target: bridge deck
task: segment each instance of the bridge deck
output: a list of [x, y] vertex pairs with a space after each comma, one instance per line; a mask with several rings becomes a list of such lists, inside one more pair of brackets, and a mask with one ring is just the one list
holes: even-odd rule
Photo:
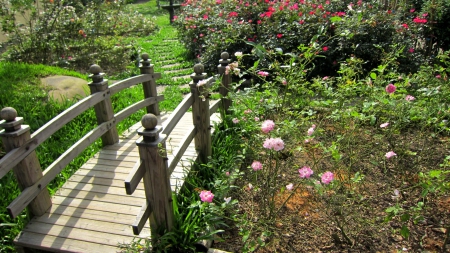
[[[127, 133], [122, 136], [119, 143], [105, 147], [83, 165], [58, 191], [52, 198], [53, 204], [50, 210], [42, 216], [33, 218], [15, 240], [17, 246], [54, 252], [120, 252], [119, 244], [128, 244], [135, 238], [131, 226], [145, 201], [145, 196], [142, 181], [133, 195], [125, 195], [124, 180], [139, 158], [138, 150], [135, 142], [139, 137], [136, 131], [141, 125], [138, 123], [129, 129]], [[192, 113], [186, 113], [168, 138], [166, 143], [170, 165], [172, 152], [178, 146], [180, 141], [192, 125]], [[196, 153], [192, 142], [172, 174], [171, 179], [172, 190], [176, 191], [176, 186], [182, 185], [184, 176], [190, 167], [190, 161], [196, 159]], [[138, 237], [147, 238], [151, 235], [148, 222]], [[165, 121], [169, 115], [161, 115], [159, 124]], [[210, 120], [217, 121], [218, 117], [213, 115]]]

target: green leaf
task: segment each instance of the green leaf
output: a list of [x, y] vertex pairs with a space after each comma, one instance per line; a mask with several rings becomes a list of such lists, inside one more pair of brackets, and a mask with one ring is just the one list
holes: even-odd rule
[[430, 177], [438, 178], [441, 174], [443, 172], [440, 170], [433, 170], [429, 172]]
[[405, 225], [403, 225], [400, 231], [401, 235], [406, 239], [408, 239], [410, 234], [410, 232], [407, 226]]
[[370, 77], [375, 80], [377, 77], [376, 73], [372, 72], [371, 74], [370, 72]]
[[330, 20], [333, 24], [334, 23], [338, 22], [342, 20], [342, 18], [337, 16], [333, 16], [335, 17], [331, 17]]
[[410, 215], [407, 213], [403, 214], [401, 217], [401, 221], [404, 222], [408, 221], [410, 219]]

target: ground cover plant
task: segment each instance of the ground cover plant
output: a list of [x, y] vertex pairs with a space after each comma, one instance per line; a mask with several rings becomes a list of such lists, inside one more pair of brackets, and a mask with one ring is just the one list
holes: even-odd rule
[[[232, 136], [243, 143], [237, 154], [245, 152], [246, 161], [230, 198], [238, 201], [234, 211], [227, 215], [235, 220], [229, 223], [232, 228], [221, 236], [224, 241], [215, 246], [222, 249], [241, 252], [307, 252], [319, 250], [335, 252], [348, 251], [353, 252], [444, 251], [448, 242], [449, 208], [449, 133], [448, 120], [450, 113], [447, 101], [449, 56], [448, 50], [437, 56], [439, 64], [423, 65], [417, 73], [406, 75], [399, 73], [395, 61], [398, 54], [384, 54], [382, 64], [390, 71], [385, 71], [378, 67], [368, 74], [355, 78], [354, 73], [358, 71], [360, 59], [352, 58], [340, 63], [339, 76], [319, 76], [307, 82], [307, 66], [321, 49], [322, 45], [301, 48], [303, 57], [284, 55], [287, 61], [272, 65], [274, 77], [257, 63], [248, 70], [239, 72], [243, 76], [247, 71], [259, 78], [253, 87], [242, 88], [238, 82], [236, 91], [231, 97], [233, 101], [232, 114], [228, 120], [229, 130], [239, 133]], [[281, 54], [260, 49], [260, 57], [275, 58]], [[248, 55], [237, 53], [238, 65]]]

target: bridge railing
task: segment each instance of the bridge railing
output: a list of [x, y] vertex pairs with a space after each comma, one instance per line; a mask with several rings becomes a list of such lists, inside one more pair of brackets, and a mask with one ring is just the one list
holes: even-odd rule
[[[126, 193], [131, 194], [143, 177], [147, 201], [143, 208], [144, 212], [137, 219], [137, 225], [132, 227], [137, 234], [147, 218], [151, 217], [152, 231], [160, 231], [161, 224], [167, 224], [166, 228], [171, 229], [171, 221], [163, 217], [173, 217], [173, 212], [167, 213], [171, 208], [171, 191], [169, 177], [191, 141], [194, 139], [199, 161], [206, 162], [207, 157], [211, 155], [211, 135], [210, 116], [220, 106], [226, 111], [229, 106], [229, 101], [221, 100], [209, 107], [209, 99], [208, 88], [217, 77], [206, 78], [202, 65], [195, 65], [190, 86], [191, 92], [176, 109], [171, 115], [169, 120], [162, 126], [157, 126], [152, 115], [160, 115], [158, 102], [163, 100], [164, 96], [157, 96], [156, 80], [161, 77], [161, 73], [154, 73], [153, 66], [150, 62], [148, 54], [143, 54], [140, 66], [141, 75], [120, 81], [109, 87], [100, 66], [94, 64], [90, 68], [92, 82], [89, 83], [91, 95], [79, 101], [31, 134], [29, 125], [22, 125], [24, 119], [17, 116], [16, 109], [9, 107], [1, 109], [0, 133], [6, 154], [0, 161], [0, 179], [12, 170], [18, 183], [21, 193], [8, 205], [7, 209], [11, 217], [16, 218], [27, 206], [31, 216], [42, 216], [52, 205], [50, 195], [46, 187], [67, 165], [100, 137], [103, 145], [111, 145], [118, 142], [119, 136], [116, 128], [117, 124], [139, 110], [145, 107], [149, 114], [144, 116], [143, 121], [144, 129], [138, 132], [143, 137], [137, 141], [141, 158], [125, 182]], [[73, 145], [43, 171], [36, 156], [35, 149], [53, 134], [79, 115], [92, 107], [94, 108], [98, 125]], [[180, 119], [191, 106], [194, 124], [183, 139], [170, 164], [167, 161], [167, 154], [165, 150], [165, 140]], [[124, 89], [143, 83], [144, 99], [114, 114], [111, 96]], [[228, 53], [222, 53], [219, 68], [219, 74], [222, 78], [222, 87], [228, 87], [231, 80], [224, 70], [230, 61]], [[220, 92], [225, 98], [229, 88], [221, 88]]]
[[[217, 80], [218, 76], [208, 77], [203, 71], [203, 65], [199, 64], [194, 66], [194, 72], [191, 76], [190, 89], [191, 93], [184, 98], [162, 127], [157, 125], [157, 118], [151, 114], [144, 115], [141, 122], [143, 127], [137, 133], [142, 136], [136, 142], [139, 148], [140, 160], [129, 174], [125, 182], [126, 193], [132, 195], [142, 178], [143, 179], [146, 201], [132, 226], [134, 235], [138, 235], [143, 228], [147, 220], [149, 220], [152, 234], [152, 240], [156, 241], [162, 231], [172, 231], [174, 215], [172, 207], [172, 195], [170, 181], [170, 176], [193, 139], [197, 156], [197, 162], [205, 164], [212, 152], [211, 143], [211, 128], [210, 117], [220, 106], [225, 113], [230, 105], [230, 100], [225, 100], [231, 81], [229, 74], [225, 74], [225, 69], [230, 61], [228, 53], [222, 53], [219, 67], [219, 76], [223, 87], [220, 91], [223, 99], [217, 101], [210, 105], [209, 96], [209, 91], [213, 83]], [[193, 126], [186, 132], [177, 149], [173, 152], [173, 156], [169, 164], [167, 156], [166, 145], [167, 137], [190, 107], [192, 108]]]

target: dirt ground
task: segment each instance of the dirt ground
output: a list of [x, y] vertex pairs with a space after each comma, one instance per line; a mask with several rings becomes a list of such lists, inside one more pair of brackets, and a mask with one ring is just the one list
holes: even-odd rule
[[[245, 193], [245, 185], [249, 183], [244, 179], [237, 183], [240, 189], [233, 197], [239, 199], [239, 214], [246, 214], [254, 235], [253, 239], [259, 237], [264, 239], [265, 246], [256, 248], [255, 252], [426, 252], [450, 252], [450, 240], [446, 240], [450, 223], [450, 196], [441, 193], [429, 194], [423, 199], [418, 173], [439, 169], [439, 165], [448, 154], [449, 137], [433, 137], [418, 130], [411, 130], [406, 133], [394, 137], [393, 141], [416, 155], [412, 156], [403, 155], [394, 162], [374, 164], [372, 155], [375, 144], [374, 135], [367, 135], [365, 131], [360, 132], [355, 144], [358, 148], [356, 152], [363, 157], [349, 166], [348, 170], [336, 170], [331, 163], [324, 161], [318, 166], [335, 172], [335, 179], [341, 181], [341, 186], [320, 196], [312, 186], [302, 185], [293, 192], [285, 191], [277, 195], [275, 199], [276, 210], [292, 192], [291, 198], [284, 206], [274, 222], [265, 221], [258, 213], [258, 206], [261, 201], [257, 192], [253, 195]], [[226, 232], [220, 235], [224, 242], [214, 242], [213, 247], [232, 252], [243, 252], [242, 236], [236, 224], [229, 223], [230, 228], [225, 228]], [[406, 217], [404, 223], [398, 215], [388, 222], [386, 209], [398, 205], [403, 210], [407, 210], [411, 217]], [[280, 174], [282, 180], [288, 182], [301, 182], [296, 170], [286, 166]], [[310, 158], [306, 153], [297, 153], [290, 157], [297, 164], [305, 164]], [[358, 171], [365, 177], [360, 183], [351, 183], [350, 179]], [[410, 230], [409, 238], [404, 238], [400, 232], [404, 225]], [[270, 231], [273, 235], [266, 237], [261, 237], [262, 231]], [[424, 202], [423, 210], [416, 210], [419, 202]], [[413, 220], [415, 214], [419, 219]], [[344, 158], [350, 155], [343, 154]]]

